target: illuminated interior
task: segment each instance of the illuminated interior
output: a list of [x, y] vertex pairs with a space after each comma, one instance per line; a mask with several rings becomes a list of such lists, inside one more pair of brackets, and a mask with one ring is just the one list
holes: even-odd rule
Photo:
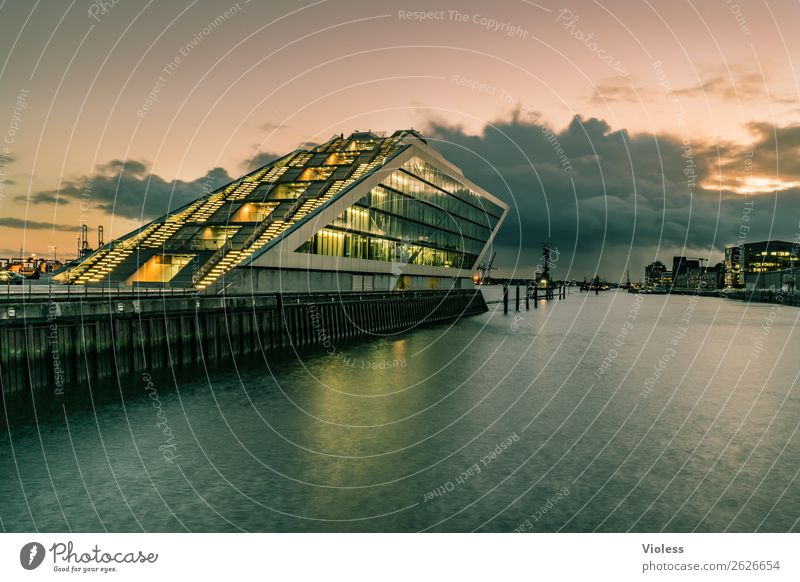
[[274, 202], [261, 203], [255, 202], [248, 202], [241, 206], [237, 212], [231, 217], [230, 222], [234, 223], [247, 222], [260, 222], [267, 219], [278, 204]]
[[386, 176], [382, 182], [299, 248], [298, 252], [340, 257], [450, 268], [471, 269], [503, 212], [501, 208], [466, 187], [456, 179], [418, 159], [414, 158], [400, 169]]
[[308, 187], [308, 184], [290, 183], [280, 183], [269, 191], [267, 198], [270, 200], [293, 200], [299, 198]]
[[358, 154], [357, 152], [336, 152], [329, 155], [325, 160], [324, 165], [347, 165], [352, 164], [355, 160]]
[[327, 180], [335, 170], [335, 167], [324, 166], [322, 167], [309, 167], [303, 170], [298, 179], [301, 181], [312, 181]]
[[128, 280], [129, 283], [139, 282], [160, 283], [166, 283], [172, 280], [178, 272], [191, 262], [195, 255], [182, 255], [158, 254], [147, 260]]

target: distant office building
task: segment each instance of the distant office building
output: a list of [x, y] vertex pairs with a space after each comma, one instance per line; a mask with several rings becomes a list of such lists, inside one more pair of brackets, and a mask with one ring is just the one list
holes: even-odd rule
[[715, 289], [721, 289], [725, 287], [725, 280], [726, 270], [724, 262], [719, 262], [713, 266], [705, 268], [705, 281]]
[[707, 268], [698, 266], [687, 268], [673, 278], [673, 288], [678, 289], [710, 290], [719, 288], [720, 274], [721, 268], [713, 267]]
[[744, 244], [744, 256], [743, 265], [745, 273], [754, 273], [781, 270], [800, 265], [800, 243], [796, 243], [784, 241], [763, 241]]
[[672, 264], [673, 279], [674, 281], [674, 277], [685, 272], [685, 266], [686, 257], [673, 257], [673, 266]]
[[744, 245], [741, 262], [745, 286], [749, 289], [761, 288], [762, 284], [759, 279], [762, 274], [777, 271], [781, 271], [800, 266], [800, 242], [774, 241], [759, 241], [761, 242], [748, 243]]
[[645, 267], [645, 283], [650, 286], [659, 285], [663, 275], [667, 270], [666, 266], [661, 262], [657, 260]]
[[710, 290], [718, 289], [724, 287], [725, 277], [725, 267], [724, 263], [720, 262], [712, 266], [706, 267], [700, 264], [700, 259], [688, 260], [683, 257], [675, 257], [674, 263], [678, 269], [678, 273], [673, 273], [672, 282], [673, 288], [677, 289]]
[[677, 256], [673, 258], [673, 281], [680, 275], [686, 275], [689, 269], [700, 269], [700, 261], [697, 259], [688, 259], [685, 257]]
[[796, 284], [800, 281], [800, 267], [797, 267], [788, 269], [776, 271], [772, 271], [760, 273], [758, 277], [758, 288], [762, 290], [780, 291], [787, 292], [794, 292], [797, 288]]
[[673, 277], [673, 272], [668, 270], [662, 273], [659, 279], [656, 279], [654, 285], [660, 287], [668, 288], [672, 285]]
[[742, 247], [738, 245], [725, 248], [725, 278], [724, 282], [727, 287], [739, 288], [744, 286], [744, 282], [742, 264]]

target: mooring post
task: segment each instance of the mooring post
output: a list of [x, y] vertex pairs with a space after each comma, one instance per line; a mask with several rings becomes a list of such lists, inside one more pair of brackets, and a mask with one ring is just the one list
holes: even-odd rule
[[503, 292], [503, 296], [504, 314], [508, 314], [508, 285], [504, 283]]
[[525, 308], [527, 312], [529, 310], [530, 294], [530, 285], [526, 283], [525, 296]]
[[599, 295], [599, 285], [596, 285], [595, 288], [596, 295]]
[[534, 294], [533, 299], [534, 304], [534, 308], [538, 308], [538, 284], [534, 286], [533, 290]]
[[520, 312], [520, 291], [518, 283], [516, 286], [516, 306], [515, 308], [516, 312]]

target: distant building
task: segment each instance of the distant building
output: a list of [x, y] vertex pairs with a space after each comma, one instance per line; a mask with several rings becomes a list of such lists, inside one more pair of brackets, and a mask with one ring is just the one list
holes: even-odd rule
[[789, 269], [760, 273], [758, 279], [758, 288], [762, 290], [780, 291], [787, 292], [794, 292], [797, 288], [795, 283], [800, 282], [800, 267], [797, 267]]
[[710, 270], [703, 267], [693, 267], [687, 269], [681, 273], [674, 276], [673, 285], [674, 289], [718, 289], [718, 276], [714, 267]]
[[657, 260], [645, 267], [645, 283], [649, 286], [655, 286], [659, 285], [663, 275], [667, 270], [666, 266], [661, 262]]
[[687, 260], [682, 257], [675, 257], [681, 261], [675, 263], [680, 265], [680, 270], [677, 274], [673, 274], [672, 284], [675, 289], [712, 290], [724, 287], [725, 275], [725, 264], [721, 262], [709, 267], [702, 266], [699, 259], [695, 260]]
[[762, 274], [766, 273], [791, 269], [800, 265], [800, 242], [774, 241], [759, 241], [761, 242], [748, 243], [744, 245], [741, 262], [745, 286], [749, 289], [763, 288], [760, 279]]
[[38, 278], [40, 274], [46, 274], [57, 270], [63, 266], [61, 262], [50, 259], [46, 259], [33, 255], [27, 258], [22, 258], [0, 259], [0, 269], [7, 270], [21, 275], [28, 278]]
[[743, 270], [746, 274], [781, 270], [800, 265], [800, 243], [795, 243], [784, 241], [763, 241], [744, 244]]
[[668, 270], [661, 273], [660, 279], [656, 279], [654, 285], [660, 287], [668, 288], [672, 285], [673, 277], [673, 272]]
[[[676, 256], [673, 259], [673, 284], [679, 275], [686, 275], [689, 269], [700, 269], [700, 261], [697, 259], [687, 259], [686, 257]], [[675, 286], [679, 286], [676, 282]]]
[[726, 287], [740, 288], [744, 286], [744, 281], [742, 265], [742, 246], [737, 245], [725, 248], [725, 278], [724, 283]]
[[720, 289], [724, 288], [726, 284], [725, 281], [726, 270], [724, 262], [719, 262], [713, 266], [706, 268], [706, 275], [705, 279], [708, 283], [713, 284], [713, 289]]

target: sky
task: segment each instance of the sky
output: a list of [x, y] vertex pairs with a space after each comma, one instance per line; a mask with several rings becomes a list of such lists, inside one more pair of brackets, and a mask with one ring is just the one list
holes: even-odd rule
[[80, 225], [105, 228], [106, 240], [123, 234], [270, 159], [302, 145], [323, 142], [338, 132], [416, 128], [474, 181], [510, 204], [511, 212], [496, 242], [502, 275], [531, 276], [544, 241], [558, 250], [557, 275], [571, 279], [598, 274], [609, 279], [641, 279], [644, 265], [657, 258], [669, 264], [674, 254], [720, 261], [725, 246], [770, 238], [790, 241], [800, 236], [800, 85], [795, 63], [800, 55], [800, 3], [793, 1], [496, 1], [246, 1], [161, 2], [137, 0], [55, 2], [8, 0], [0, 3], [0, 257], [24, 254], [75, 256]]

